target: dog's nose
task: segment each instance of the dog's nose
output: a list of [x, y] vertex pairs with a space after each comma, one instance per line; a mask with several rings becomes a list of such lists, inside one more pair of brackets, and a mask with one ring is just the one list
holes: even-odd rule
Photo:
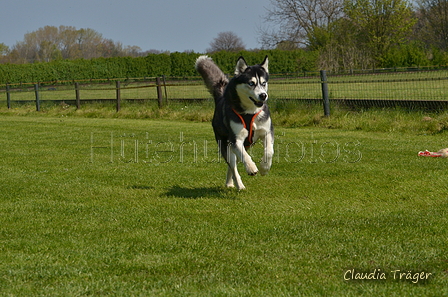
[[262, 101], [265, 101], [267, 98], [267, 94], [266, 93], [262, 93], [259, 95], [259, 99]]

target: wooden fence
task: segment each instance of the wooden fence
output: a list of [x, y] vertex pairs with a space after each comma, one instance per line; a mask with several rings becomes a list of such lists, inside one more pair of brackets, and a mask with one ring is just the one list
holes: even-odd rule
[[[330, 105], [342, 105], [351, 109], [386, 108], [395, 108], [437, 110], [446, 110], [448, 106], [448, 70], [418, 71], [382, 74], [368, 74], [328, 75], [324, 70], [312, 76], [308, 75], [300, 77], [294, 74], [284, 75], [272, 75], [269, 84], [269, 90], [270, 100], [281, 100], [311, 104], [321, 104], [325, 115], [330, 116]], [[80, 81], [22, 84], [8, 84], [0, 90], [0, 104], [2, 104], [2, 93], [5, 94], [7, 107], [11, 108], [12, 103], [17, 104], [34, 102], [36, 106], [36, 111], [40, 111], [42, 102], [66, 103], [81, 108], [82, 104], [95, 101], [100, 102], [110, 102], [115, 104], [117, 112], [120, 111], [122, 102], [127, 101], [137, 102], [150, 100], [157, 101], [159, 107], [163, 107], [171, 101], [182, 101], [186, 104], [207, 100], [211, 97], [204, 86], [200, 77], [171, 78], [159, 77], [155, 78], [140, 78], [94, 81]]]
[[[11, 98], [14, 94], [23, 93], [23, 88], [30, 93], [30, 87], [25, 84], [19, 84], [21, 85], [20, 89], [12, 89], [11, 85], [7, 84], [5, 89], [7, 108], [10, 109], [13, 102], [20, 104], [35, 102], [36, 107], [36, 111], [40, 111], [41, 102], [48, 102], [59, 103], [63, 102], [67, 104], [76, 104], [77, 109], [81, 108], [81, 103], [86, 103], [95, 101], [108, 102], [115, 102], [117, 112], [120, 111], [122, 98], [121, 94], [123, 90], [127, 90], [141, 88], [152, 88], [158, 93], [156, 97], [160, 108], [162, 107], [167, 100], [162, 91], [162, 87], [166, 87], [166, 83], [162, 82], [161, 78], [155, 78], [155, 84], [143, 86], [123, 86], [120, 80], [115, 81], [115, 87], [97, 88], [85, 88], [85, 90], [106, 92], [111, 90], [115, 92], [115, 98], [82, 98], [82, 93], [83, 89], [79, 82], [73, 82], [73, 99], [58, 99], [42, 100], [41, 97], [42, 92], [53, 92], [58, 90], [52, 86], [48, 86], [43, 87], [38, 83], [33, 84], [34, 100], [12, 100]], [[133, 100], [154, 100], [152, 99], [130, 99]], [[65, 93], [68, 89], [64, 88]]]

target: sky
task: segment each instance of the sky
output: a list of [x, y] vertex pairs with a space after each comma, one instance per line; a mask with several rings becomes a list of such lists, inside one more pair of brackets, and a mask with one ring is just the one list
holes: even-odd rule
[[262, 45], [258, 43], [258, 28], [263, 27], [263, 17], [270, 6], [270, 0], [121, 0], [13, 0], [0, 0], [0, 42], [10, 47], [23, 40], [25, 34], [35, 31], [45, 26], [72, 26], [77, 29], [90, 28], [102, 34], [103, 38], [111, 39], [115, 42], [120, 42], [125, 46], [139, 46], [143, 51], [154, 50], [176, 52], [191, 51], [204, 53], [219, 32], [231, 31], [241, 38], [248, 49], [261, 48]]

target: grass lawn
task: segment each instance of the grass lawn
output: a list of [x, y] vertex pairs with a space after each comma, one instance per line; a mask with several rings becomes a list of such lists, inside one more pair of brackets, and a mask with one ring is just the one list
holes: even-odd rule
[[[291, 296], [440, 296], [448, 294], [448, 211], [446, 179], [447, 159], [417, 157], [419, 150], [437, 150], [448, 146], [446, 132], [429, 135], [418, 133], [352, 131], [316, 127], [294, 128], [276, 127], [276, 152], [272, 172], [267, 176], [242, 176], [247, 190], [239, 192], [224, 187], [226, 166], [217, 156], [210, 123], [137, 119], [47, 117], [30, 114], [26, 116], [0, 116], [2, 181], [0, 188], [0, 296]], [[260, 157], [261, 149], [255, 145], [251, 153], [256, 158]], [[363, 274], [377, 279], [355, 280]]]

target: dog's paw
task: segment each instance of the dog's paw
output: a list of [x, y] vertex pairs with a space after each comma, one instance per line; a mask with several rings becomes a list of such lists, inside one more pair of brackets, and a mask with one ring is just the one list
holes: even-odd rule
[[261, 163], [260, 166], [260, 174], [263, 176], [268, 174], [270, 170], [270, 166], [266, 165], [268, 164]]
[[253, 162], [247, 162], [245, 165], [246, 170], [247, 174], [251, 176], [255, 176], [258, 172], [258, 169], [255, 163]]
[[236, 188], [238, 190], [244, 190], [246, 189], [244, 185], [241, 182], [241, 184], [236, 186], [235, 188], [235, 186], [232, 182], [231, 184], [226, 184], [226, 186], [228, 189], [232, 189]]
[[262, 175], [263, 176], [268, 174], [269, 173], [269, 169], [260, 169], [260, 175]]
[[237, 188], [238, 191], [244, 190], [247, 188], [243, 185], [241, 185], [238, 187]]
[[241, 182], [243, 181], [240, 181], [236, 183], [236, 185], [232, 182], [233, 183], [228, 183], [227, 182], [226, 187], [230, 189], [235, 188], [238, 190], [244, 190], [246, 189], [243, 183]]

